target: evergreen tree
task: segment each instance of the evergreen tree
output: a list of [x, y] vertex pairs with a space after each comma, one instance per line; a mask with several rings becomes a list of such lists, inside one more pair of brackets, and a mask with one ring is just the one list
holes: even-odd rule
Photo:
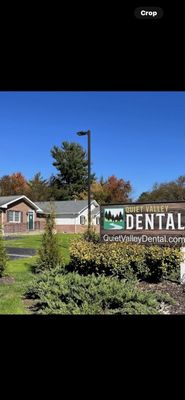
[[46, 218], [46, 224], [45, 231], [42, 237], [41, 246], [38, 252], [38, 257], [36, 265], [35, 269], [34, 267], [35, 272], [40, 272], [44, 270], [50, 270], [62, 264], [62, 258], [59, 244], [57, 235], [55, 233], [55, 224], [54, 220], [55, 216], [53, 211], [51, 211], [51, 212]]
[[51, 202], [52, 201], [64, 199], [62, 197], [62, 192], [61, 185], [58, 179], [52, 174], [48, 181], [48, 187], [49, 185], [48, 193], [49, 191], [48, 198]]
[[123, 220], [123, 216], [120, 210], [119, 217], [119, 221]]
[[[74, 142], [70, 143], [64, 140], [61, 147], [54, 146], [51, 151], [51, 153], [54, 159], [53, 165], [57, 168], [58, 172], [57, 176], [55, 177], [55, 181], [56, 187], [61, 188], [60, 195], [60, 200], [67, 200], [72, 199], [79, 195], [87, 189], [88, 181], [88, 163], [87, 154], [85, 150], [78, 143]], [[91, 174], [91, 182], [95, 181], [95, 174]]]
[[50, 194], [49, 188], [48, 181], [43, 179], [40, 172], [39, 172], [34, 175], [34, 176], [29, 182], [29, 196], [32, 201], [45, 201], [49, 200], [49, 192]]
[[118, 214], [116, 214], [115, 221], [119, 221], [119, 217]]

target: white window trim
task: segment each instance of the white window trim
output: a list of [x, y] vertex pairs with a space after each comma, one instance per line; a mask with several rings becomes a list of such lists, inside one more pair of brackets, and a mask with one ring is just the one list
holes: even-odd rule
[[[100, 216], [96, 216], [95, 219], [95, 223], [96, 225], [100, 225]], [[98, 222], [97, 224], [97, 220], [98, 218]]]
[[[80, 225], [85, 225], [86, 223], [86, 219], [85, 215], [80, 215]], [[84, 222], [82, 223], [81, 224], [81, 219], [82, 217]]]
[[[12, 221], [8, 220], [9, 223], [21, 223], [21, 211], [15, 210], [10, 210], [8, 211], [13, 213], [13, 220]], [[19, 214], [19, 221], [15, 221], [15, 212], [18, 212]]]

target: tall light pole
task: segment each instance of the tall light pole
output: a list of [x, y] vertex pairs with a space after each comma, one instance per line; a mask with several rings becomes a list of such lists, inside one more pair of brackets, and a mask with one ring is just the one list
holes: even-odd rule
[[83, 131], [77, 132], [78, 137], [79, 136], [82, 136], [87, 135], [88, 137], [88, 230], [90, 230], [91, 224], [91, 131], [89, 130], [87, 131]]

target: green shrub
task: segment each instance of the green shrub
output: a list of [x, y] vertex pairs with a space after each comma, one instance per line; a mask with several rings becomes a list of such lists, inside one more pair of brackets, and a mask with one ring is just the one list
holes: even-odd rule
[[172, 298], [165, 299], [165, 296], [159, 296], [154, 293], [148, 292], [144, 292], [135, 288], [133, 283], [111, 277], [99, 276], [97, 278], [94, 274], [87, 276], [82, 276], [77, 273], [71, 273], [63, 274], [56, 272], [49, 271], [44, 273], [37, 277], [27, 293], [27, 296], [38, 299], [37, 306], [37, 312], [44, 314], [155, 314], [159, 312], [161, 301], [172, 302]]
[[65, 275], [67, 272], [64, 265], [61, 266], [57, 266], [57, 267], [50, 270], [46, 270], [39, 274], [37, 274], [31, 283], [28, 287], [26, 291], [26, 297], [28, 298], [32, 298], [34, 299], [39, 298], [40, 288], [45, 287], [45, 285], [48, 287], [52, 286], [53, 282], [56, 281], [58, 276], [60, 278], [61, 275]]
[[145, 249], [145, 255], [146, 263], [149, 267], [148, 279], [152, 281], [158, 281], [169, 276], [173, 273], [177, 274], [177, 272], [180, 276], [180, 263], [182, 259], [182, 255], [179, 249], [177, 249], [170, 247], [165, 247], [154, 246], [146, 248]]
[[2, 228], [0, 225], [0, 276], [1, 278], [4, 274], [6, 270], [6, 267], [8, 258], [5, 246], [4, 241], [2, 234]]
[[84, 240], [89, 241], [96, 243], [100, 242], [100, 234], [98, 234], [91, 226], [91, 228], [86, 230], [83, 234], [83, 236]]
[[131, 279], [135, 277], [139, 279], [147, 279], [153, 281], [158, 281], [169, 274], [171, 272], [179, 269], [181, 259], [181, 255], [179, 249], [161, 247], [157, 246], [143, 246], [135, 244], [117, 243], [96, 243], [78, 239], [72, 242], [70, 248], [70, 257], [71, 261], [68, 267], [69, 271], [76, 271], [82, 275], [86, 275], [94, 273], [96, 275], [104, 275], [117, 277], [120, 279]]
[[41, 245], [40, 249], [38, 251], [38, 257], [36, 261], [36, 263], [33, 267], [34, 272], [39, 273], [37, 272], [41, 272], [44, 270], [50, 270], [54, 268], [63, 263], [60, 247], [57, 235], [55, 234], [54, 229], [55, 225], [54, 220], [54, 214], [52, 211], [51, 214], [46, 217], [46, 224], [45, 231], [42, 236]]

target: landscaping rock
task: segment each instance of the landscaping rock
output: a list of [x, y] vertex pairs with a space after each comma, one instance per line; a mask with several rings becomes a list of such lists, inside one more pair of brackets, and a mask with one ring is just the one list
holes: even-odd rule
[[9, 276], [0, 278], [0, 284], [13, 284], [15, 281], [16, 280], [12, 277], [7, 277]]

